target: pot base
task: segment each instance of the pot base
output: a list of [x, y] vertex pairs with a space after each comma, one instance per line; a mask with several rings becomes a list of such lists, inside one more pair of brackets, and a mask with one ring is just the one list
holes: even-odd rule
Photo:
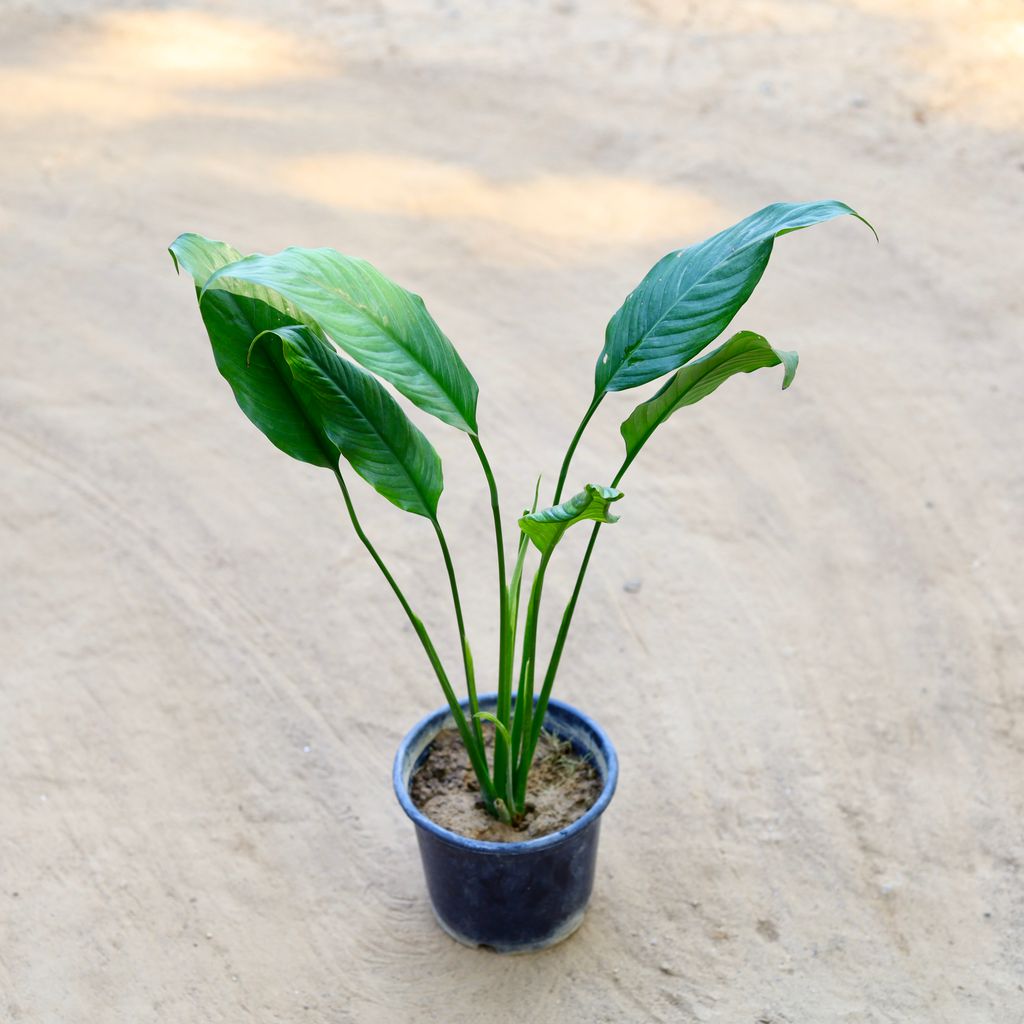
[[525, 943], [511, 944], [498, 942], [494, 943], [479, 942], [467, 936], [460, 935], [443, 920], [432, 905], [433, 916], [440, 928], [451, 938], [463, 946], [504, 955], [517, 955], [538, 952], [556, 945], [571, 937], [583, 924], [586, 914], [586, 908], [581, 910], [548, 937]]

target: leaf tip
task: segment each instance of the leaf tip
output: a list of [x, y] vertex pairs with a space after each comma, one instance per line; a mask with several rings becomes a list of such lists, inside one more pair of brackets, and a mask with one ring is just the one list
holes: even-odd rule
[[844, 203], [838, 203], [842, 206], [855, 218], [860, 221], [869, 228], [875, 237], [876, 243], [880, 243], [880, 239], [877, 231], [871, 222], [856, 210]]
[[778, 354], [782, 361], [784, 368], [784, 375], [782, 385], [782, 390], [788, 389], [792, 383], [795, 377], [799, 362], [799, 357], [798, 353], [789, 351], [779, 351]]
[[871, 222], [854, 210], [854, 216], [868, 227], [875, 237], [876, 243], [880, 244], [880, 239], [877, 231]]
[[619, 500], [625, 495], [617, 488], [589, 483], [585, 485], [585, 490], [594, 496], [611, 502]]
[[261, 332], [254, 336], [248, 348], [246, 355], [246, 368], [249, 368], [253, 351], [260, 340], [267, 334], [274, 334], [280, 336], [278, 330], [272, 329], [261, 331]]

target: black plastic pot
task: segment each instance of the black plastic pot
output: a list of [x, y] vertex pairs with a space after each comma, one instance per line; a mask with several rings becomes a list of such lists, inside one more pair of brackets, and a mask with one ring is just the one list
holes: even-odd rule
[[[504, 954], [537, 951], [566, 939], [582, 924], [593, 886], [601, 816], [614, 794], [618, 773], [617, 756], [608, 738], [596, 723], [566, 703], [550, 700], [544, 727], [572, 744], [577, 753], [591, 758], [604, 783], [595, 805], [567, 828], [540, 838], [518, 843], [479, 842], [446, 830], [427, 818], [411, 801], [408, 783], [437, 733], [452, 721], [447, 706], [426, 717], [409, 732], [398, 749], [393, 770], [394, 788], [400, 804], [415, 825], [429, 895], [438, 923], [451, 937], [468, 946], [488, 948]], [[480, 698], [481, 708], [493, 711], [495, 694]]]

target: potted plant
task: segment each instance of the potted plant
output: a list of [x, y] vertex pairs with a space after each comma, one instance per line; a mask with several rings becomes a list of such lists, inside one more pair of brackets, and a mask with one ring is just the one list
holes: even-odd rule
[[[762, 335], [741, 330], [709, 354], [701, 354], [726, 328], [753, 291], [780, 235], [856, 211], [837, 201], [770, 205], [699, 244], [670, 253], [654, 266], [611, 318], [596, 366], [593, 397], [562, 460], [551, 504], [539, 508], [539, 480], [530, 510], [518, 518], [517, 540], [507, 552], [497, 485], [478, 432], [476, 382], [421, 300], [363, 261], [329, 249], [288, 249], [271, 256], [243, 255], [225, 243], [185, 233], [169, 246], [176, 266], [190, 273], [218, 368], [246, 416], [284, 453], [334, 474], [353, 528], [406, 614], [445, 697], [446, 706], [414, 727], [398, 749], [393, 783], [400, 803], [415, 824], [431, 900], [441, 926], [462, 942], [511, 952], [541, 948], [568, 936], [582, 921], [593, 880], [600, 817], [614, 793], [618, 767], [613, 747], [596, 723], [551, 695], [582, 585], [602, 525], [613, 523], [623, 477], [657, 427], [679, 409], [703, 399], [734, 374], [782, 364], [786, 389], [797, 369], [797, 354], [774, 349]], [[424, 411], [466, 435], [482, 470], [491, 505], [497, 558], [498, 660], [487, 676], [495, 692], [481, 697], [463, 614], [454, 563], [438, 512], [444, 477], [437, 452], [379, 379]], [[341, 467], [342, 460], [393, 504], [428, 521], [445, 566], [460, 643], [465, 695], [462, 700], [422, 621], [362, 525]], [[574, 453], [592, 417], [608, 394], [645, 385], [667, 377], [658, 391], [638, 404], [621, 425], [625, 457], [612, 477], [563, 497]], [[550, 653], [543, 659], [537, 646], [545, 573], [565, 532], [581, 523], [591, 523], [590, 537]], [[531, 784], [541, 747], [545, 757], [590, 793], [564, 817], [530, 835], [523, 824], [536, 816]], [[433, 817], [414, 789], [451, 787], [485, 823], [474, 835]]]

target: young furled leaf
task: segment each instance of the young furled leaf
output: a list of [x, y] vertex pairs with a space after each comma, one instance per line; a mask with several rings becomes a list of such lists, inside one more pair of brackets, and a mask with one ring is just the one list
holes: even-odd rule
[[771, 204], [733, 226], [694, 246], [668, 254], [652, 268], [607, 325], [605, 344], [597, 363], [595, 374], [595, 398], [609, 391], [619, 391], [640, 386], [680, 367], [720, 335], [751, 294], [767, 266], [776, 237], [843, 215], [851, 215], [871, 226], [855, 210], [837, 200], [800, 204]]
[[543, 554], [557, 544], [566, 530], [574, 524], [588, 520], [603, 523], [615, 523], [620, 518], [609, 513], [610, 504], [622, 498], [624, 494], [615, 488], [587, 484], [584, 490], [558, 505], [525, 515], [518, 520], [520, 528]]
[[781, 364], [785, 367], [782, 389], [788, 388], [796, 372], [798, 361], [797, 353], [773, 349], [764, 337], [753, 332], [745, 331], [738, 333], [710, 354], [683, 366], [651, 399], [640, 404], [620, 428], [626, 447], [627, 456], [624, 468], [630, 464], [655, 429], [680, 407], [694, 404], [709, 395], [731, 376]]
[[363, 366], [382, 377], [423, 410], [469, 434], [476, 434], [477, 384], [453, 346], [430, 315], [421, 298], [391, 281], [367, 262], [329, 249], [288, 248], [272, 256], [253, 255], [221, 269], [208, 280], [205, 287], [243, 293], [254, 285], [270, 289], [295, 307], [302, 321], [320, 326], [341, 349]]

